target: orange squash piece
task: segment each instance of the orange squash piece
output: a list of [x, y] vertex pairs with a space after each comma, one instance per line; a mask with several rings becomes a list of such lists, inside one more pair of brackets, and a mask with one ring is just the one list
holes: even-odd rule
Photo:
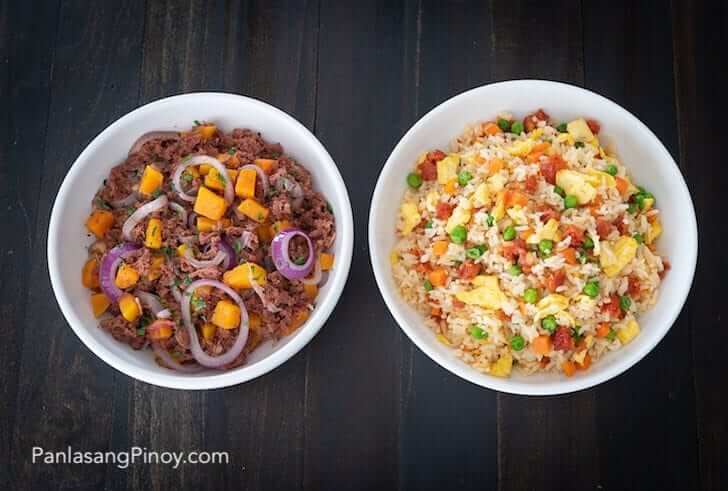
[[86, 222], [87, 228], [98, 238], [103, 238], [114, 222], [114, 216], [110, 211], [104, 210], [94, 210], [88, 218]]

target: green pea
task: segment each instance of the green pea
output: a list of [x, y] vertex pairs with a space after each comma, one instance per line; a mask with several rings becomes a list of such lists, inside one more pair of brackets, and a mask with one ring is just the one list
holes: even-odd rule
[[637, 233], [633, 235], [633, 239], [639, 244], [645, 243], [644, 242], [644, 238], [643, 234], [639, 233]]
[[503, 234], [503, 239], [506, 241], [511, 241], [515, 239], [516, 235], [516, 231], [514, 227], [512, 226], [508, 226], [504, 229]]
[[467, 229], [463, 225], [459, 225], [454, 227], [450, 233], [450, 237], [453, 242], [457, 244], [461, 244], [464, 243], [467, 237]]
[[478, 339], [483, 339], [488, 337], [488, 333], [479, 326], [476, 324], [472, 324], [469, 329], [469, 333], [473, 338]]
[[512, 349], [516, 351], [520, 351], [524, 349], [525, 345], [525, 341], [523, 337], [519, 335], [517, 335], [512, 338], [511, 339], [511, 345]]
[[511, 123], [510, 121], [503, 118], [499, 118], [497, 122], [498, 125], [504, 132], [508, 132], [511, 128]]
[[428, 292], [432, 290], [434, 288], [432, 284], [429, 280], [425, 280], [423, 284], [424, 289]]
[[488, 213], [486, 220], [487, 225], [489, 226], [493, 226], [495, 222], [495, 219], [493, 215], [489, 214]]
[[561, 122], [556, 128], [559, 133], [565, 133], [568, 131], [567, 128], [567, 123], [565, 122]]
[[538, 300], [538, 292], [536, 288], [527, 288], [524, 292], [523, 297], [524, 301], [529, 304], [535, 304]]
[[557, 185], [555, 186], [554, 187], [554, 192], [558, 195], [562, 197], [562, 198], [565, 197], [565, 193], [564, 189]]
[[519, 276], [522, 272], [521, 268], [519, 265], [515, 264], [508, 268], [508, 273], [514, 276]]
[[541, 327], [551, 334], [553, 334], [557, 328], [557, 322], [554, 316], [550, 315], [541, 320]]
[[633, 202], [629, 204], [628, 209], [627, 211], [631, 214], [633, 214], [637, 213], [638, 209], [638, 204], [634, 202]]
[[628, 296], [624, 295], [622, 296], [621, 296], [619, 301], [620, 307], [623, 311], [628, 311], [632, 303], [631, 298]]
[[473, 179], [473, 175], [468, 171], [464, 170], [458, 174], [458, 183], [462, 186], [466, 186], [469, 181]]
[[591, 281], [587, 282], [583, 288], [583, 293], [591, 298], [595, 298], [598, 296], [600, 288], [599, 283], [596, 279]]
[[566, 209], [569, 209], [576, 208], [578, 204], [578, 201], [575, 195], [568, 195], [564, 197], [564, 205]]
[[610, 174], [612, 176], [616, 176], [618, 172], [618, 169], [616, 165], [612, 164], [609, 164], [606, 169], [606, 173]]
[[519, 135], [524, 131], [524, 127], [522, 122], [518, 121], [512, 123], [511, 128], [511, 133], [516, 134], [514, 135]]
[[587, 236], [588, 237], [585, 237], [582, 243], [582, 247], [585, 249], [590, 249], [594, 248], [594, 243], [591, 237]]
[[414, 189], [419, 189], [421, 186], [423, 182], [422, 178], [419, 174], [415, 173], [410, 173], [407, 177], [407, 182], [410, 187]]
[[484, 244], [482, 244], [477, 246], [470, 248], [466, 250], [466, 256], [470, 259], [477, 259], [482, 256], [485, 251], [487, 250], [487, 246]]
[[538, 247], [539, 251], [542, 255], [543, 256], [548, 256], [552, 253], [553, 247], [553, 241], [548, 239], [543, 239], [539, 241]]

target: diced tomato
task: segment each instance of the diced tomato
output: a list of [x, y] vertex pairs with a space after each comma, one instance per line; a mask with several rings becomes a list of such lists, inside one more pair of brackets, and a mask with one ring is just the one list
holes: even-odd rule
[[547, 356], [543, 356], [539, 362], [539, 363], [542, 369], [543, 368], [547, 367], [550, 362], [550, 358]]
[[620, 215], [612, 222], [617, 228], [622, 235], [626, 235], [629, 233], [629, 229], [628, 225], [624, 221], [624, 214]]
[[436, 162], [445, 158], [446, 154], [442, 151], [439, 150], [429, 151], [426, 157], [429, 160]]
[[439, 219], [444, 220], [449, 218], [453, 210], [453, 206], [447, 203], [439, 202], [436, 206], [436, 217]]
[[461, 264], [458, 270], [459, 277], [463, 279], [472, 279], [480, 273], [481, 269], [481, 265], [473, 262], [466, 261]]
[[570, 247], [565, 249], [561, 252], [561, 253], [565, 260], [567, 264], [571, 265], [575, 265], [578, 264], [577, 258], [576, 255], [576, 249]]
[[555, 292], [557, 288], [563, 284], [565, 280], [566, 276], [564, 270], [558, 270], [553, 272], [546, 276], [545, 283], [544, 287], [551, 292]]
[[502, 309], [500, 309], [496, 311], [496, 314], [499, 320], [504, 321], [510, 321], [511, 319], [511, 317], [505, 313]]
[[586, 122], [591, 131], [596, 135], [599, 133], [600, 129], [600, 124], [595, 120], [591, 119], [587, 119]]
[[531, 193], [535, 192], [537, 190], [538, 186], [538, 179], [535, 175], [531, 175], [526, 178], [525, 183], [525, 189]]
[[557, 172], [567, 167], [566, 163], [560, 155], [553, 155], [546, 161], [542, 161], [540, 164], [540, 172], [546, 181], [551, 184], [555, 184], [555, 179]]
[[563, 326], [558, 327], [553, 336], [553, 348], [556, 350], [566, 351], [574, 349], [574, 341], [571, 335], [570, 329]]
[[601, 311], [606, 314], [613, 318], [620, 319], [624, 316], [624, 312], [622, 310], [619, 305], [619, 297], [615, 294], [610, 295], [610, 302], [606, 303], [601, 306]]
[[527, 253], [520, 253], [518, 257], [518, 263], [521, 268], [523, 272], [527, 274], [531, 272], [532, 266], [536, 263], [536, 259], [535, 255]]
[[613, 227], [611, 223], [601, 219], [597, 219], [596, 227], [598, 235], [602, 239], [606, 239], [612, 231]]
[[579, 247], [583, 243], [584, 237], [584, 230], [579, 227], [572, 225], [568, 225], [564, 230], [564, 236], [571, 237], [570, 245], [574, 247]]
[[452, 299], [453, 306], [454, 308], [459, 309], [465, 307], [465, 303], [455, 298]]
[[536, 112], [528, 115], [524, 118], [523, 123], [525, 130], [529, 132], [536, 128], [538, 121], [548, 121], [549, 115], [542, 110], [543, 109], [538, 109]]
[[628, 279], [628, 291], [631, 296], [636, 297], [640, 296], [641, 288], [640, 280], [634, 276], [630, 276]]

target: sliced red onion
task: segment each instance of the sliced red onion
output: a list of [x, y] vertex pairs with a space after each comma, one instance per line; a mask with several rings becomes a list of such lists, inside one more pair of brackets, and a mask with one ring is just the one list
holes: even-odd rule
[[263, 192], [263, 197], [268, 196], [269, 184], [268, 177], [264, 170], [260, 167], [252, 164], [242, 166], [238, 170], [251, 169], [255, 170], [260, 181], [262, 186]]
[[217, 253], [212, 259], [208, 260], [199, 260], [195, 258], [192, 251], [192, 247], [188, 247], [184, 252], [184, 256], [188, 263], [198, 269], [212, 267], [219, 265], [222, 262], [228, 257], [226, 252], [221, 248], [219, 249]]
[[177, 302], [181, 304], [182, 300], [182, 294], [177, 286], [172, 285], [170, 288], [173, 296]]
[[181, 220], [186, 224], [188, 224], [188, 215], [187, 211], [181, 204], [171, 201], [169, 203], [169, 207], [179, 214]]
[[301, 279], [301, 283], [312, 285], [317, 285], [320, 283], [323, 276], [321, 267], [320, 262], [316, 259], [314, 270], [312, 275]]
[[131, 234], [135, 226], [145, 218], [146, 216], [163, 208], [169, 203], [166, 195], [162, 195], [156, 199], [145, 204], [132, 213], [122, 226], [122, 236], [126, 241], [132, 241]]
[[226, 271], [237, 264], [237, 256], [235, 251], [230, 245], [224, 237], [219, 241], [219, 249], [226, 255], [222, 262], [222, 267], [224, 271]]
[[130, 206], [138, 200], [138, 195], [136, 191], [132, 191], [128, 196], [120, 200], [112, 201], [109, 203], [112, 207], [116, 209], [128, 207]]
[[[285, 277], [290, 280], [299, 280], [304, 278], [310, 273], [314, 266], [315, 256], [313, 244], [310, 238], [301, 230], [297, 228], [291, 228], [281, 232], [273, 238], [271, 246], [271, 254], [277, 270]], [[290, 259], [289, 250], [289, 246], [291, 239], [296, 236], [301, 236], [306, 240], [309, 252], [306, 262], [302, 265], [297, 265]]]
[[182, 174], [186, 168], [191, 166], [205, 164], [209, 165], [215, 168], [219, 174], [225, 178], [225, 186], [224, 195], [225, 199], [228, 204], [232, 203], [234, 196], [234, 188], [232, 182], [227, 172], [227, 168], [218, 160], [212, 157], [204, 155], [198, 155], [182, 161], [178, 164], [173, 175], [173, 185], [180, 198], [186, 201], [193, 202], [196, 198], [187, 194], [182, 190], [181, 181]]
[[[234, 361], [241, 353], [247, 341], [249, 330], [248, 313], [243, 301], [237, 293], [227, 285], [217, 280], [201, 279], [190, 284], [183, 294], [181, 305], [182, 319], [188, 331], [190, 339], [190, 347], [192, 354], [201, 365], [212, 368], [219, 368]], [[212, 356], [207, 354], [201, 347], [197, 333], [192, 321], [190, 309], [191, 298], [197, 288], [202, 286], [211, 286], [220, 289], [234, 300], [240, 309], [240, 322], [238, 335], [232, 347], [225, 353], [219, 356]]]
[[279, 191], [283, 191], [289, 194], [292, 199], [291, 205], [294, 210], [300, 208], [303, 202], [304, 192], [299, 183], [292, 179], [285, 176], [281, 176], [276, 179], [275, 186]]
[[181, 364], [174, 359], [168, 352], [157, 343], [152, 343], [152, 347], [155, 353], [168, 368], [185, 373], [196, 373], [205, 369], [196, 363], [186, 364]]
[[159, 319], [169, 319], [172, 315], [172, 311], [171, 313], [170, 309], [164, 308], [157, 313], [156, 316]]
[[175, 140], [179, 139], [179, 135], [177, 132], [169, 131], [152, 131], [144, 134], [136, 140], [130, 149], [127, 155], [131, 155], [136, 152], [140, 151], [144, 144], [152, 140], [156, 139], [171, 140]]
[[115, 281], [116, 271], [124, 257], [130, 253], [139, 249], [139, 245], [131, 243], [123, 243], [113, 248], [102, 257], [99, 272], [99, 277], [100, 287], [110, 300], [116, 303], [123, 293], [121, 289], [116, 286]]
[[192, 229], [196, 229], [196, 220], [198, 216], [198, 214], [194, 212], [193, 212], [189, 214], [189, 217], [187, 222], [188, 226]]
[[273, 313], [277, 313], [282, 310], [274, 304], [266, 297], [264, 289], [254, 278], [252, 272], [252, 267], [248, 271], [248, 275], [249, 281], [254, 291], [260, 299], [263, 305], [269, 312]]
[[158, 296], [148, 292], [139, 290], [135, 290], [134, 295], [139, 298], [143, 306], [147, 307], [150, 311], [155, 317], [164, 309]]

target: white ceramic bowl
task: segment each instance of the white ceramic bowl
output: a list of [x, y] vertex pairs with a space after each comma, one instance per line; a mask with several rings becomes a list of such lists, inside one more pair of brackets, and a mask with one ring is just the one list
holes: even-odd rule
[[[91, 142], [76, 160], [61, 185], [51, 215], [48, 236], [48, 264], [52, 286], [61, 309], [71, 327], [88, 348], [113, 367], [134, 378], [156, 385], [181, 389], [208, 389], [229, 386], [250, 380], [271, 370], [286, 361], [310, 341], [326, 321], [340, 297], [348, 275], [352, 255], [353, 229], [351, 206], [345, 185], [335, 163], [317, 138], [295, 119], [276, 108], [257, 100], [237, 95], [220, 93], [192, 93], [159, 100], [134, 110], [109, 126]], [[294, 333], [274, 344], [270, 342], [262, 345], [253, 352], [246, 365], [229, 371], [206, 371], [199, 374], [182, 374], [160, 367], [155, 363], [151, 350], [136, 351], [114, 339], [99, 327], [89, 305], [89, 292], [80, 283], [80, 272], [86, 258], [85, 248], [90, 242], [84, 224], [94, 194], [112, 167], [124, 159], [131, 145], [140, 135], [153, 130], [185, 130], [192, 126], [194, 120], [213, 121], [226, 132], [236, 128], [250, 128], [260, 132], [267, 141], [281, 143], [286, 151], [310, 171], [316, 188], [322, 191], [333, 207], [337, 230], [335, 246], [336, 264], [317, 300], [317, 305], [308, 321]]]
[[[532, 395], [545, 395], [571, 392], [590, 387], [617, 376], [645, 356], [665, 335], [677, 317], [689, 293], [697, 258], [697, 226], [690, 194], [679, 170], [669, 153], [654, 134], [632, 114], [608, 99], [584, 89], [561, 83], [533, 80], [518, 80], [487, 85], [466, 92], [446, 101], [421, 118], [400, 140], [383, 168], [374, 193], [370, 212], [369, 235], [371, 259], [377, 282], [386, 303], [398, 323], [411, 340], [434, 361], [453, 373], [476, 384], [504, 392]], [[480, 373], [455, 357], [453, 351], [437, 341], [433, 333], [424, 325], [421, 316], [400, 297], [391, 274], [389, 255], [396, 241], [395, 228], [400, 200], [405, 190], [405, 179], [421, 151], [444, 147], [470, 123], [486, 120], [503, 111], [522, 116], [542, 107], [555, 120], [564, 121], [583, 116], [594, 118], [601, 123], [600, 140], [613, 143], [621, 159], [638, 183], [643, 183], [656, 197], [662, 217], [664, 231], [657, 248], [667, 256], [672, 266], [661, 285], [658, 303], [652, 310], [639, 318], [642, 333], [625, 347], [602, 358], [589, 371], [567, 378], [559, 374], [543, 374], [528, 376], [514, 372], [511, 378], [503, 379]]]

